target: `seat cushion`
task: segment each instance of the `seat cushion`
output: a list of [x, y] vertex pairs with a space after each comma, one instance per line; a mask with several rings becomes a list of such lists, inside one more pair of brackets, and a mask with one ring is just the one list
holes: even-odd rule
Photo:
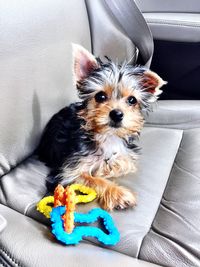
[[146, 118], [146, 122], [145, 126], [148, 127], [170, 128], [173, 129], [181, 129], [185, 130], [186, 129], [199, 128], [200, 126], [200, 102], [198, 99], [197, 101], [193, 100], [187, 101], [166, 100], [164, 101], [159, 101], [157, 105], [154, 108], [154, 112], [147, 114]]
[[1, 91], [0, 98], [1, 102], [0, 109], [0, 176], [8, 172], [23, 160], [33, 153], [45, 124], [56, 111], [72, 101], [76, 100], [76, 91], [74, 87], [72, 76], [72, 51], [71, 42], [80, 43], [90, 50], [91, 44], [89, 24], [86, 7], [84, 1], [76, 0], [59, 0], [37, 1], [31, 0], [25, 2], [21, 0], [12, 2], [8, 1], [1, 1], [1, 25], [0, 32], [1, 36], [0, 49], [0, 83]]
[[140, 258], [161, 264], [164, 262], [166, 266], [180, 266], [184, 267], [193, 266], [200, 266], [200, 185], [200, 129], [185, 130], [183, 136], [169, 179], [156, 216], [153, 223], [150, 231], [144, 239], [142, 248], [140, 254]]
[[[172, 167], [182, 136], [182, 130], [161, 129], [148, 127], [144, 129], [141, 139], [142, 154], [138, 165], [139, 170], [137, 174], [124, 177], [117, 180], [118, 183], [126, 186], [138, 193], [138, 204], [136, 208], [123, 211], [113, 211], [112, 215], [121, 234], [121, 241], [111, 249], [129, 256], [136, 257], [138, 256], [143, 239], [150, 229], [153, 220], [158, 208]], [[49, 222], [41, 214], [36, 211], [36, 203], [46, 195], [45, 180], [48, 170], [44, 165], [35, 158], [31, 157], [1, 179], [0, 202], [23, 214], [31, 217], [41, 222], [48, 224]], [[81, 205], [79, 209], [86, 211], [99, 204], [96, 202], [85, 205]], [[97, 241], [89, 239], [94, 244], [99, 245]]]
[[27, 267], [64, 267], [62, 266], [78, 267], [83, 266], [83, 261], [86, 262], [84, 266], [91, 267], [95, 266], [98, 267], [107, 267], [114, 266], [119, 267], [123, 266], [132, 267], [156, 267], [157, 265], [152, 264], [126, 256], [122, 254], [93, 245], [87, 242], [83, 242], [77, 246], [72, 246], [66, 247], [56, 242], [49, 233], [49, 229], [45, 226], [7, 207], [0, 205], [0, 211], [7, 220], [7, 227], [0, 235], [0, 266]]

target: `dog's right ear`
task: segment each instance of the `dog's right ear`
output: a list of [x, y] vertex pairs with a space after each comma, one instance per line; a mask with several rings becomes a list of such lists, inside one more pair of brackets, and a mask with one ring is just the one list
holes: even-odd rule
[[77, 44], [72, 44], [73, 50], [73, 56], [74, 62], [73, 64], [75, 81], [76, 83], [80, 82], [89, 76], [91, 72], [95, 69], [99, 68], [98, 62], [97, 62], [95, 58], [91, 53], [81, 46]]

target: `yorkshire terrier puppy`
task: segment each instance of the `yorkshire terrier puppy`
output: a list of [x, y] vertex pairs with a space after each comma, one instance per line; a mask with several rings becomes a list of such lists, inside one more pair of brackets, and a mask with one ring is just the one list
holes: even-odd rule
[[161, 92], [160, 87], [166, 83], [155, 73], [141, 66], [135, 66], [124, 63], [122, 65], [116, 64], [107, 58], [106, 62], [102, 62], [99, 58], [95, 58], [92, 54], [79, 45], [74, 45], [74, 75], [77, 89], [81, 101], [64, 108], [52, 117], [45, 129], [38, 149], [39, 159], [43, 161], [53, 170], [47, 179], [48, 186], [57, 186], [55, 185], [63, 179], [63, 183], [78, 182], [82, 183], [95, 189], [98, 193], [100, 205], [107, 210], [111, 210], [114, 208], [122, 209], [134, 206], [136, 202], [135, 194], [128, 189], [118, 185], [111, 178], [120, 177], [132, 172], [136, 172], [136, 162], [138, 155], [138, 148], [135, 142], [139, 135], [144, 123], [143, 110], [150, 110], [153, 103], [157, 100], [158, 96]]

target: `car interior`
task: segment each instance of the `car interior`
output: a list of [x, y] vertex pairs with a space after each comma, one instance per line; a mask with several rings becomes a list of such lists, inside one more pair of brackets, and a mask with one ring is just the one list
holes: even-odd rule
[[[153, 0], [27, 0], [0, 0], [0, 97], [1, 101], [0, 108], [0, 266], [25, 267], [88, 267], [92, 266], [139, 267], [163, 266], [176, 267], [189, 267], [200, 266], [200, 50], [200, 0], [167, 0], [163, 1]], [[157, 73], [167, 82], [159, 99], [152, 112], [145, 114], [145, 126], [140, 137], [139, 143], [141, 148], [137, 172], [116, 179], [119, 184], [129, 188], [137, 193], [137, 206], [131, 209], [111, 211], [111, 215], [120, 233], [120, 242], [113, 246], [104, 245], [91, 237], [86, 237], [79, 244], [67, 246], [57, 242], [50, 231], [50, 221], [37, 211], [36, 206], [41, 199], [49, 194], [46, 187], [45, 181], [50, 169], [39, 160], [35, 152], [46, 124], [52, 116], [62, 108], [78, 100], [72, 73], [72, 43], [81, 45], [98, 57], [103, 58], [107, 56], [114, 61], [122, 62], [126, 60], [135, 65], [144, 65]], [[96, 200], [90, 203], [78, 205], [78, 211], [85, 212], [94, 207], [100, 207]]]

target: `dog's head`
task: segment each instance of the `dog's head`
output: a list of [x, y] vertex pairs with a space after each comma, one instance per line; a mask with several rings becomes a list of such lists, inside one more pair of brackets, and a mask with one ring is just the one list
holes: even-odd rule
[[145, 109], [148, 110], [162, 92], [159, 88], [166, 83], [157, 74], [143, 67], [139, 66], [136, 67], [125, 63], [121, 65], [116, 64], [107, 58], [106, 62], [103, 63], [99, 58], [96, 58], [84, 48], [78, 45], [73, 45], [74, 55], [74, 73], [76, 85], [81, 99], [85, 101], [86, 107], [80, 114], [86, 122], [85, 127], [86, 130], [91, 130], [96, 133], [108, 133], [117, 135], [120, 137], [137, 134], [142, 129], [144, 119], [141, 111]]

